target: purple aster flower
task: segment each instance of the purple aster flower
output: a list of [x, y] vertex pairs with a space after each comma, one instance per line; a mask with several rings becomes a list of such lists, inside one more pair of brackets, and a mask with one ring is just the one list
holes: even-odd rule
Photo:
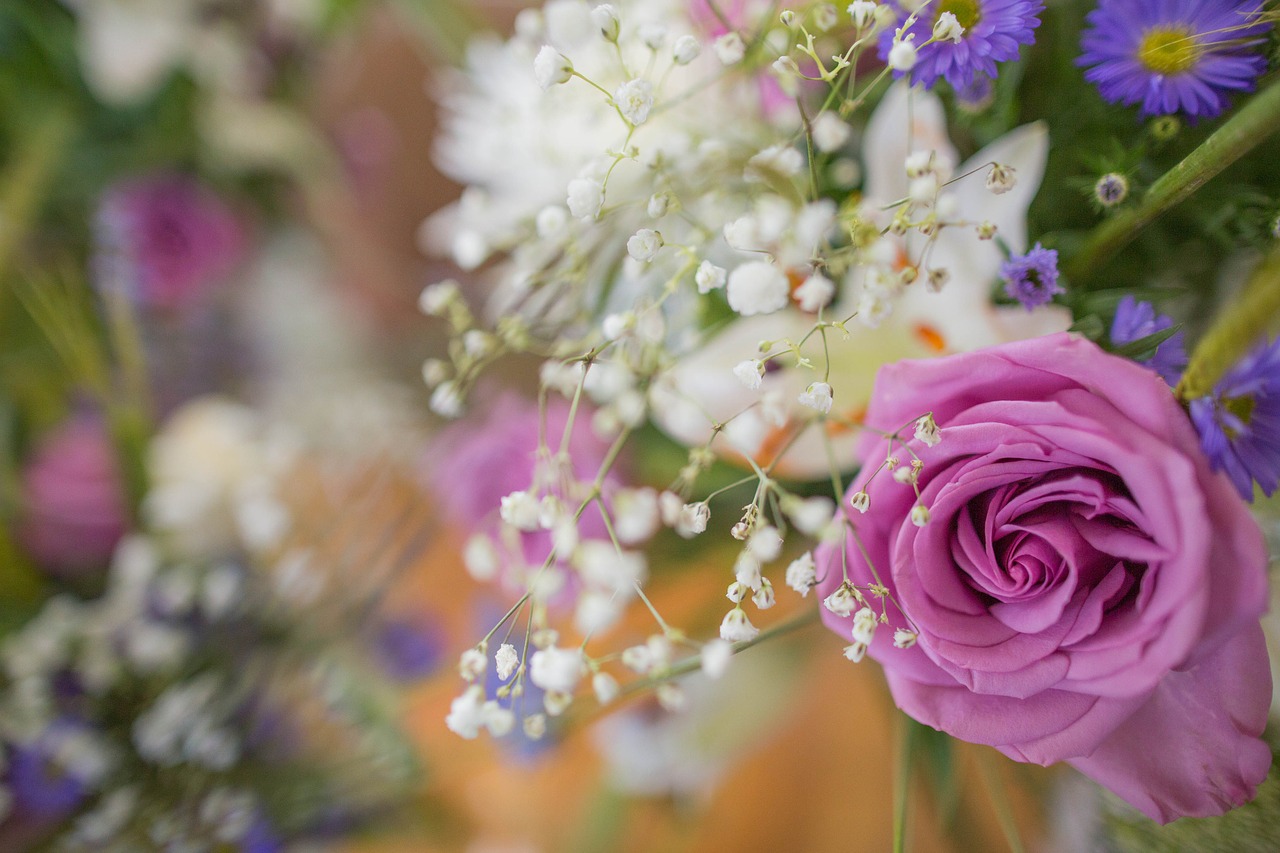
[[1087, 17], [1088, 26], [1082, 37], [1082, 53], [1076, 64], [1087, 68], [1085, 79], [1097, 85], [1104, 100], [1127, 105], [1140, 103], [1142, 116], [1183, 114], [1191, 120], [1214, 117], [1226, 110], [1229, 92], [1250, 91], [1267, 64], [1261, 50], [1268, 25], [1260, 22], [1262, 3], [1257, 0], [1102, 0]]
[[[903, 35], [912, 34], [919, 49], [917, 62], [910, 72], [912, 80], [931, 88], [940, 77], [957, 89], [963, 89], [973, 82], [975, 75], [997, 76], [997, 63], [1017, 59], [1022, 45], [1035, 43], [1034, 32], [1041, 22], [1037, 16], [1046, 8], [1041, 0], [938, 0], [920, 10], [916, 21]], [[925, 45], [932, 35], [935, 23], [942, 14], [952, 13], [965, 30], [958, 41], [944, 40]], [[881, 36], [878, 48], [881, 59], [887, 59], [896, 28], [889, 26]], [[901, 2], [894, 2], [899, 27], [908, 20], [910, 13]]]
[[[1110, 338], [1113, 344], [1122, 345], [1136, 341], [1172, 327], [1173, 321], [1169, 316], [1156, 314], [1153, 305], [1149, 302], [1136, 300], [1129, 294], [1118, 305], [1110, 332]], [[1179, 331], [1160, 343], [1153, 356], [1143, 362], [1160, 374], [1171, 387], [1177, 383], [1188, 362], [1183, 333]]]
[[1053, 296], [1064, 291], [1058, 283], [1058, 252], [1043, 248], [1039, 242], [1030, 251], [1023, 255], [1012, 257], [1001, 266], [1000, 275], [1005, 282], [1005, 291], [1008, 296], [1017, 300], [1029, 311], [1051, 301]]
[[1280, 483], [1280, 339], [1259, 346], [1223, 376], [1209, 396], [1190, 401], [1190, 413], [1200, 437], [1202, 447], [1214, 469], [1224, 471], [1245, 500], [1252, 500], [1254, 480], [1269, 497]]

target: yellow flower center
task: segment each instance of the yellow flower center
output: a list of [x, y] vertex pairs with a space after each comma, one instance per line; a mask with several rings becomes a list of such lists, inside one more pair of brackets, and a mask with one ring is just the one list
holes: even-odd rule
[[943, 0], [937, 6], [937, 18], [946, 12], [951, 12], [967, 33], [980, 19], [980, 7], [979, 0]]
[[1198, 51], [1192, 30], [1184, 25], [1168, 25], [1153, 28], [1145, 33], [1139, 45], [1137, 56], [1140, 62], [1153, 72], [1163, 75], [1177, 74], [1185, 71], [1193, 66], [1197, 58]]
[[[1256, 405], [1256, 399], [1249, 395], [1224, 399], [1222, 405], [1228, 412], [1238, 418], [1240, 422], [1246, 426], [1250, 424]], [[1234, 440], [1237, 436], [1235, 430], [1224, 427], [1224, 431], [1229, 439]]]

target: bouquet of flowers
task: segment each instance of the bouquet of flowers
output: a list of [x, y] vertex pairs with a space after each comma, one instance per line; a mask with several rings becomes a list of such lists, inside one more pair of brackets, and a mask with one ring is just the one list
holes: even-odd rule
[[[465, 188], [459, 201], [424, 223], [423, 241], [452, 258], [463, 274], [423, 290], [420, 308], [448, 327], [448, 354], [422, 365], [434, 413], [463, 422], [441, 434], [433, 472], [449, 518], [468, 534], [464, 555], [470, 575], [501, 590], [510, 606], [458, 661], [463, 685], [445, 722], [457, 735], [538, 738], [574, 707], [648, 689], [674, 714], [691, 702], [693, 678], [718, 679], [738, 653], [819, 616], [853, 667], [869, 657], [882, 666], [894, 702], [911, 720], [1028, 763], [1068, 763], [1154, 821], [1220, 815], [1252, 799], [1272, 764], [1263, 733], [1273, 700], [1261, 618], [1268, 604], [1267, 506], [1249, 504], [1280, 484], [1280, 266], [1275, 131], [1280, 130], [1280, 89], [1268, 75], [1273, 13], [1260, 0], [900, 0], [843, 4], [738, 0], [554, 0], [519, 13], [510, 40], [476, 39], [462, 68], [438, 84], [447, 114], [435, 158]], [[727, 545], [717, 622], [676, 624], [651, 595], [711, 536]], [[639, 642], [611, 641], [628, 609], [648, 610], [652, 628]], [[525, 359], [538, 371], [516, 394], [492, 378]], [[769, 619], [783, 596], [817, 599], [787, 622]]]

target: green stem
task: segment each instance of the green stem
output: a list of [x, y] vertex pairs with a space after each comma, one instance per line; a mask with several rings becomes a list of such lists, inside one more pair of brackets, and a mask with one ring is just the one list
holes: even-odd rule
[[25, 237], [33, 219], [38, 215], [40, 205], [47, 197], [46, 189], [55, 174], [73, 127], [69, 117], [61, 111], [54, 110], [37, 119], [31, 132], [21, 143], [0, 183], [0, 279], [7, 273], [14, 254]]
[[984, 751], [978, 756], [978, 765], [989, 794], [1001, 829], [1011, 853], [1025, 853], [1025, 848], [1022, 842], [1006, 793], [1006, 789], [998, 774], [991, 756]]
[[1214, 385], [1255, 343], [1269, 332], [1280, 314], [1280, 250], [1273, 250], [1260, 265], [1241, 294], [1218, 317], [1193, 352], [1187, 369], [1176, 390], [1178, 397], [1185, 401], [1211, 394]]
[[903, 716], [899, 716], [899, 734], [895, 760], [893, 837], [893, 853], [904, 853], [906, 842], [906, 829], [908, 810], [910, 776], [914, 750], [917, 724], [912, 720]]
[[1158, 217], [1183, 201], [1214, 177], [1280, 129], [1280, 79], [1258, 93], [1227, 120], [1203, 143], [1153, 184], [1140, 203], [1103, 223], [1071, 261], [1065, 271], [1072, 280], [1083, 281], [1095, 276], [1107, 261], [1132, 241], [1140, 231]]
[[[624, 697], [653, 688], [673, 678], [699, 670], [701, 666], [700, 656], [694, 655], [674, 664], [660, 676], [635, 680], [622, 687], [619, 695]], [[788, 621], [763, 631], [753, 639], [732, 644], [735, 654], [771, 639], [776, 638], [808, 626], [818, 620], [819, 612], [817, 608], [813, 608]]]

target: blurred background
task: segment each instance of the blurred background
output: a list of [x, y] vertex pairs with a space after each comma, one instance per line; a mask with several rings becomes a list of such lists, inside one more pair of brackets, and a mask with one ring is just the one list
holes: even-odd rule
[[[1008, 763], [991, 750], [952, 744], [896, 715], [877, 666], [852, 667], [838, 655], [839, 640], [812, 621], [738, 659], [722, 681], [688, 681], [689, 708], [669, 714], [650, 696], [625, 697], [605, 713], [577, 706], [540, 738], [462, 741], [443, 725], [458, 690], [457, 657], [511, 605], [492, 586], [475, 583], [461, 560], [468, 534], [449, 508], [485, 485], [441, 480], [439, 463], [467, 441], [428, 414], [422, 362], [446, 352], [446, 330], [417, 310], [423, 286], [453, 276], [474, 304], [483, 285], [434, 253], [422, 223], [461, 192], [432, 165], [440, 93], [474, 32], [510, 33], [523, 2], [415, 0], [5, 0], [0, 3], [0, 654], [0, 849], [456, 851], [883, 851], [891, 848], [896, 784], [909, 792], [909, 850], [1089, 850], [1104, 809], [1095, 790], [1071, 774]], [[710, 634], [722, 615], [722, 575], [698, 567], [732, 562], [727, 546], [699, 545], [655, 572], [652, 596], [662, 611]], [[502, 418], [505, 390], [529, 384], [537, 364], [510, 363], [483, 397]], [[644, 613], [616, 629], [625, 642], [642, 642], [650, 629]], [[639, 481], [662, 460], [626, 459]], [[909, 738], [916, 758], [908, 777], [897, 770]], [[810, 603], [792, 596], [778, 608], [798, 613]]]

